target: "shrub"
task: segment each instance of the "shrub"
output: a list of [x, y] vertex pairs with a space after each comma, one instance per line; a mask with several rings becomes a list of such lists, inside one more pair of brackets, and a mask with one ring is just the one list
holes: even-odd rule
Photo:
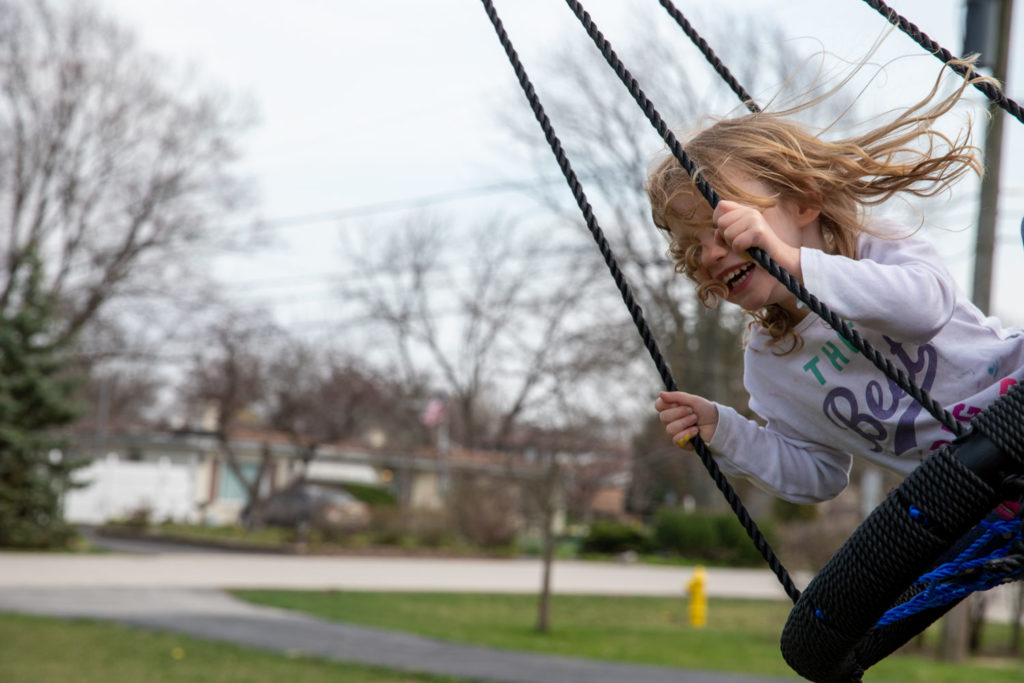
[[[719, 537], [718, 556], [710, 559], [726, 564], [745, 566], [757, 566], [765, 561], [744, 528], [733, 513], [717, 515], [716, 524]], [[768, 543], [774, 547], [778, 546], [774, 525], [767, 521], [760, 521], [758, 526]]]
[[654, 546], [659, 551], [682, 556], [705, 559], [713, 552], [718, 542], [717, 528], [707, 515], [689, 513], [677, 508], [661, 508], [656, 512], [653, 522], [654, 529], [653, 534]]
[[646, 550], [648, 545], [648, 538], [643, 529], [629, 523], [611, 520], [599, 520], [591, 524], [589, 532], [580, 546], [580, 552], [587, 553], [617, 554], [631, 551], [638, 552]]
[[[732, 513], [688, 513], [678, 508], [662, 508], [656, 513], [654, 521], [653, 544], [657, 551], [696, 560], [721, 564], [744, 565], [755, 565], [763, 561], [761, 556], [738, 519]], [[759, 525], [771, 545], [774, 528]]]

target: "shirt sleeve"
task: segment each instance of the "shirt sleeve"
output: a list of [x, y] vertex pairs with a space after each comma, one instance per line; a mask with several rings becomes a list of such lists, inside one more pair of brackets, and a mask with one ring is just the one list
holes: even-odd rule
[[840, 317], [857, 325], [878, 331], [900, 341], [922, 344], [933, 338], [953, 316], [959, 291], [952, 276], [941, 263], [937, 253], [925, 239], [917, 236], [886, 238], [863, 235], [859, 245], [860, 253], [856, 260], [808, 248], [801, 248], [801, 268], [805, 287]]
[[852, 458], [849, 454], [833, 451], [815, 443], [783, 435], [742, 416], [730, 407], [716, 403], [718, 410], [718, 424], [709, 446], [723, 472], [746, 478], [774, 495], [795, 503], [815, 503], [834, 498], [848, 486]]

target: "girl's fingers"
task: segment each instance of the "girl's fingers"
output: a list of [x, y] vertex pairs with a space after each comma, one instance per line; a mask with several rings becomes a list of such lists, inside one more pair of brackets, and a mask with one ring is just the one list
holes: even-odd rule
[[675, 441], [677, 445], [688, 450], [692, 450], [693, 446], [691, 442], [698, 432], [698, 428], [693, 428], [687, 430], [683, 433], [675, 437]]
[[689, 406], [676, 406], [659, 410], [659, 418], [662, 422], [667, 424], [688, 415], [694, 414], [693, 408]]
[[687, 450], [693, 450], [692, 441], [699, 433], [699, 417], [697, 413], [698, 404], [694, 403], [698, 398], [679, 392], [661, 392], [655, 402], [655, 406], [659, 413], [659, 419], [665, 426], [666, 431], [675, 444]]
[[696, 415], [689, 415], [671, 422], [666, 425], [666, 431], [671, 435], [677, 435], [696, 426], [697, 422], [697, 418]]

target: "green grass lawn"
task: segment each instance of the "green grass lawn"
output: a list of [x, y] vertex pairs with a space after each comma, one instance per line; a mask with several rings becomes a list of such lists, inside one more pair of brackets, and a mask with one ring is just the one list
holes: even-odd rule
[[18, 615], [0, 614], [0, 681], [7, 683], [277, 683], [284, 681], [299, 683], [396, 683], [453, 682], [458, 679], [410, 674], [375, 668], [337, 663], [308, 657], [290, 657], [222, 643], [214, 643], [174, 634], [155, 632], [104, 622], [56, 619]]
[[[297, 610], [334, 620], [417, 633], [452, 641], [521, 650], [695, 669], [740, 672], [797, 678], [779, 653], [779, 636], [790, 606], [783, 602], [731, 600], [711, 600], [707, 627], [689, 627], [685, 599], [633, 597], [554, 596], [552, 611], [552, 630], [546, 634], [535, 633], [536, 597], [516, 595], [419, 594], [271, 591], [235, 591], [240, 598], [262, 604]], [[924, 654], [899, 653], [870, 669], [865, 681], [909, 683], [960, 683], [971, 680], [999, 683], [1020, 683], [1024, 661], [991, 656], [967, 665], [950, 665], [935, 661]], [[987, 640], [1001, 645], [1009, 639], [1005, 628], [990, 625]]]

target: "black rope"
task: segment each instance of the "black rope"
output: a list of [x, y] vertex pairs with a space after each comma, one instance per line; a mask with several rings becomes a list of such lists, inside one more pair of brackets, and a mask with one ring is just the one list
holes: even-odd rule
[[[864, 2], [884, 16], [890, 23], [900, 29], [926, 50], [942, 61], [952, 70], [964, 78], [969, 79], [980, 75], [975, 70], [961, 64], [951, 64], [950, 61], [959, 59], [923, 32], [919, 28], [881, 0], [864, 0]], [[1019, 120], [1024, 124], [1024, 111], [1017, 102], [1007, 97], [1002, 90], [989, 81], [980, 81], [972, 84], [975, 88], [981, 92], [991, 101]]]
[[[849, 324], [831, 310], [761, 249], [756, 247], [747, 250], [751, 257], [778, 280], [810, 310], [825, 321], [890, 379], [917, 401], [939, 422], [959, 437], [967, 429], [925, 391], [914, 384], [907, 373], [878, 351]], [[716, 208], [720, 199], [704, 178], [700, 177], [695, 164], [686, 153], [667, 125], [586, 11], [577, 0], [565, 0], [602, 54], [628, 90], [673, 154], [694, 181], [695, 186], [712, 208]]]
[[[494, 7], [492, 0], [481, 0], [525, 94], [564, 175], [589, 229], [596, 242], [645, 345], [655, 364], [665, 386], [670, 391], [677, 391], [677, 386], [624, 276], [615, 259], [610, 246], [595, 218], [591, 207], [555, 133], [548, 118]], [[776, 555], [718, 466], [706, 444], [698, 435], [691, 442], [705, 467], [768, 565], [776, 575], [788, 596], [796, 603], [800, 594], [789, 574]], [[718, 201], [710, 187], [703, 183], [710, 201]], [[689, 172], [694, 175], [696, 170], [691, 161]]]
[[704, 39], [680, 11], [674, 5], [670, 0], [658, 0], [672, 17], [722, 79], [733, 91], [750, 112], [757, 113], [761, 111], [760, 107], [755, 103], [753, 98], [745, 89], [726, 66], [722, 62]]

